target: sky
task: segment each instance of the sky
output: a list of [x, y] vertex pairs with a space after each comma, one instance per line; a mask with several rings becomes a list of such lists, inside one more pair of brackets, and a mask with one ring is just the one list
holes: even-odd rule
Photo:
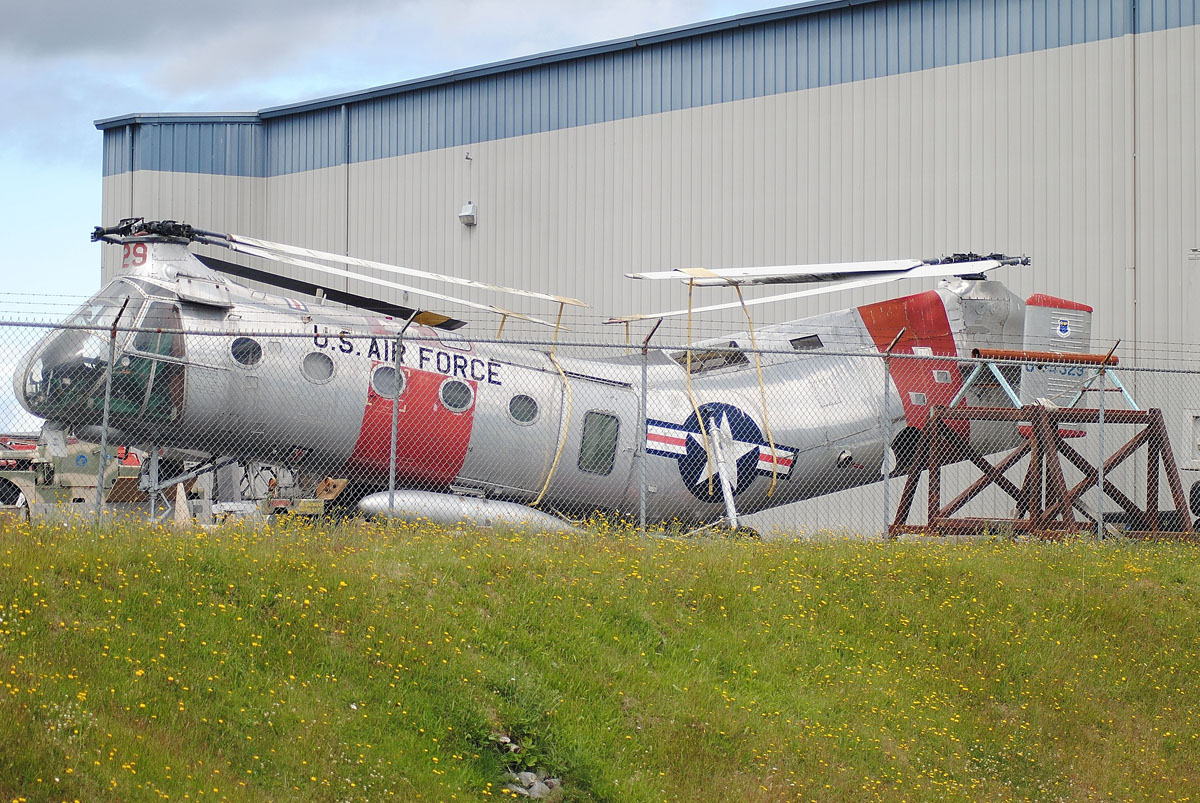
[[576, 0], [441, 0], [208, 0], [204, 2], [109, 0], [44, 0], [7, 5], [0, 35], [0, 155], [0, 233], [8, 256], [0, 296], [0, 320], [59, 318], [100, 286], [100, 246], [89, 242], [90, 229], [101, 221], [101, 136], [93, 121], [133, 113], [174, 112], [246, 112], [562, 48], [607, 40], [777, 5], [769, 0], [612, 0], [606, 4]]

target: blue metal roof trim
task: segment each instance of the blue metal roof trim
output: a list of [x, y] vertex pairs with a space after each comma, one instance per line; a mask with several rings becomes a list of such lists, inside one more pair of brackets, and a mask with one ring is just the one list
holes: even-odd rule
[[645, 34], [549, 51], [534, 55], [514, 58], [337, 95], [263, 109], [258, 113], [265, 119], [337, 105], [348, 104], [400, 93], [480, 78], [502, 73], [548, 65], [692, 37], [713, 32], [772, 22], [776, 20], [877, 3], [883, 0], [808, 0], [803, 2], [696, 23], [688, 24]]
[[95, 126], [100, 131], [132, 124], [134, 125], [163, 123], [167, 124], [182, 123], [260, 123], [262, 119], [258, 112], [228, 113], [215, 113], [192, 112], [188, 113], [170, 113], [130, 114], [93, 121]]
[[[179, 151], [177, 138], [154, 160], [135, 147], [135, 169], [215, 171], [219, 162], [228, 175], [272, 176], [554, 130], [881, 77], [1119, 37], [1133, 31], [1159, 30], [1200, 23], [1195, 0], [1139, 0], [1135, 13], [1133, 0], [841, 0], [798, 4], [601, 43], [500, 62], [308, 102], [264, 109], [256, 115], [131, 115], [96, 122], [106, 132], [118, 126], [242, 125], [263, 131], [253, 158], [211, 157]], [[105, 150], [105, 175], [127, 169], [116, 151]]]

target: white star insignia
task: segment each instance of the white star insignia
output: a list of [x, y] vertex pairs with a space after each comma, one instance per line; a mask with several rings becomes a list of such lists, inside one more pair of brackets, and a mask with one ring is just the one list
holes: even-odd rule
[[[720, 442], [720, 450], [732, 464], [731, 475], [727, 477], [733, 492], [739, 490], [736, 466], [739, 460], [748, 453], [758, 451], [759, 444], [750, 444], [736, 440], [732, 432], [727, 413], [723, 411], [721, 420], [715, 432], [709, 427], [708, 438], [718, 438]], [[694, 484], [706, 483], [711, 478], [718, 479], [721, 469], [715, 455], [706, 455], [704, 469]], [[703, 450], [704, 440], [698, 432], [691, 432], [688, 436], [697, 442]]]

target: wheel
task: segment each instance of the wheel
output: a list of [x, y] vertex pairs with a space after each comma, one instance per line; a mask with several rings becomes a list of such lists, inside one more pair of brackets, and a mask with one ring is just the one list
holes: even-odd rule
[[18, 485], [5, 478], [0, 478], [0, 506], [20, 509], [23, 515], [27, 517], [29, 512], [28, 505], [28, 501]]
[[1200, 517], [1200, 481], [1197, 481], [1191, 486], [1189, 496], [1190, 509], [1193, 515]]

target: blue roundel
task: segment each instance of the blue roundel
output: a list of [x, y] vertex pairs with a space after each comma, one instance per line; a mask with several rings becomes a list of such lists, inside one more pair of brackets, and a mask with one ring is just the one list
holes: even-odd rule
[[[736, 494], [748, 487], [756, 476], [759, 457], [759, 447], [763, 442], [762, 431], [751, 417], [734, 406], [719, 402], [710, 402], [699, 406], [700, 415], [711, 447], [713, 425], [722, 431], [727, 427], [734, 441], [733, 454], [726, 454], [727, 459], [736, 460], [736, 478], [730, 477], [733, 492]], [[702, 501], [718, 503], [723, 499], [718, 476], [715, 452], [711, 469], [700, 433], [700, 425], [694, 411], [682, 424], [682, 428], [690, 433], [686, 440], [686, 454], [679, 458], [679, 467], [682, 479], [693, 495]], [[708, 479], [711, 473], [712, 481], [710, 495]]]
[[86, 466], [88, 462], [88, 459], [86, 455], [80, 454], [75, 459], [75, 464], [80, 467]]

